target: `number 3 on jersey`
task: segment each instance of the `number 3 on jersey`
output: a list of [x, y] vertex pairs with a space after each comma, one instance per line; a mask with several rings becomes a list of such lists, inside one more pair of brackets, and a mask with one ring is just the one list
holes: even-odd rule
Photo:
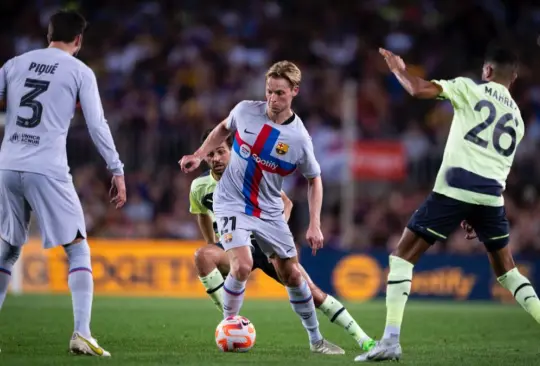
[[[517, 121], [515, 121], [514, 116], [510, 113], [506, 113], [498, 119], [492, 137], [493, 145], [497, 153], [506, 157], [512, 155], [516, 147], [516, 130], [507, 123], [514, 121], [517, 126]], [[485, 100], [480, 100], [473, 109], [478, 112], [485, 108], [487, 108], [489, 112], [487, 119], [470, 130], [464, 137], [467, 140], [475, 144], [484, 148], [488, 148], [489, 142], [478, 136], [482, 131], [486, 129], [496, 121], [496, 109], [492, 102]], [[502, 135], [508, 135], [511, 140], [510, 146], [503, 148], [500, 141]]]
[[27, 107], [32, 109], [32, 114], [30, 118], [24, 118], [17, 115], [17, 120], [16, 125], [27, 128], [34, 128], [40, 124], [43, 111], [43, 106], [40, 102], [35, 99], [36, 98], [43, 93], [48, 90], [50, 82], [41, 80], [32, 79], [28, 78], [25, 82], [24, 86], [31, 89], [28, 93], [22, 96], [20, 103], [20, 107]]

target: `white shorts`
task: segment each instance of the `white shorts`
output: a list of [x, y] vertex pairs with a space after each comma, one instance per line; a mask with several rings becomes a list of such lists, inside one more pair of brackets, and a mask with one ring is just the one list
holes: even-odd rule
[[0, 170], [0, 237], [13, 246], [21, 246], [27, 242], [30, 218], [30, 213], [33, 211], [37, 218], [44, 248], [50, 248], [71, 243], [78, 237], [86, 238], [86, 230], [83, 211], [79, 198], [72, 182], [61, 181], [41, 174], [6, 170]]
[[253, 234], [257, 243], [266, 256], [270, 257], [275, 254], [282, 259], [296, 257], [297, 253], [293, 237], [288, 225], [284, 219], [267, 220], [247, 215], [243, 213], [232, 213], [227, 216], [216, 216], [219, 234], [220, 232], [221, 243], [226, 251], [233, 248], [251, 245], [250, 235]]

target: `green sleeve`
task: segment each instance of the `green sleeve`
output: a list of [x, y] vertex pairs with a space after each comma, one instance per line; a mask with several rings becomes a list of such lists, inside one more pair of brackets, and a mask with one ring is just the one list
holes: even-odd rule
[[459, 108], [465, 105], [467, 98], [467, 94], [469, 90], [467, 79], [462, 77], [459, 77], [454, 79], [448, 80], [432, 80], [432, 82], [438, 85], [442, 88], [442, 91], [438, 98], [439, 99], [446, 99], [450, 101], [455, 108]]
[[201, 197], [199, 192], [193, 184], [192, 185], [190, 191], [189, 197], [190, 205], [190, 213], [195, 214], [207, 214], [208, 210], [202, 203]]

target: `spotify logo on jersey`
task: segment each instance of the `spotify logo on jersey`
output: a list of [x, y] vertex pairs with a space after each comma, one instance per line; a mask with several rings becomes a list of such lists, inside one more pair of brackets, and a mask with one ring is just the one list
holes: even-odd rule
[[240, 155], [244, 158], [246, 159], [250, 157], [251, 153], [251, 150], [249, 146], [245, 144], [242, 144], [240, 147]]

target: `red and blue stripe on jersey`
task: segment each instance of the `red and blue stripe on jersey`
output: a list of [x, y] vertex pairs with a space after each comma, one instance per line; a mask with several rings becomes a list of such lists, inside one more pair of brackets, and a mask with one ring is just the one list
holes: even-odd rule
[[[237, 130], [233, 145], [233, 149], [239, 157], [247, 161], [247, 165], [244, 176], [243, 187], [242, 193], [243, 193], [246, 205], [245, 213], [252, 216], [261, 217], [261, 211], [258, 200], [260, 190], [260, 186], [264, 171], [282, 176], [286, 176], [292, 173], [296, 169], [296, 165], [277, 158], [271, 155], [273, 149], [280, 135], [280, 131], [271, 127], [272, 126], [266, 124], [262, 127], [252, 147], [243, 140]], [[240, 151], [241, 145], [247, 145], [251, 152], [249, 157], [243, 157]]]

